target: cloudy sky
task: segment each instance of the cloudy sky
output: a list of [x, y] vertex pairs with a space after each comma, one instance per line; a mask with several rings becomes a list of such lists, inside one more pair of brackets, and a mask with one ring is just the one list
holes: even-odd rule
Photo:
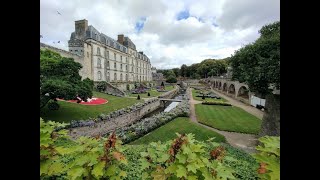
[[158, 69], [179, 67], [183, 64], [189, 65], [200, 62], [205, 59], [210, 58], [218, 59], [228, 57], [242, 46], [256, 40], [259, 36], [258, 30], [264, 25], [275, 21], [280, 20], [280, 0], [178, 0], [40, 0], [40, 31], [43, 38], [39, 38], [41, 42], [63, 49], [68, 50], [68, 46], [67, 42], [71, 34], [74, 30], [74, 21], [84, 19], [88, 19], [88, 24], [93, 26], [99, 31], [116, 40], [118, 34], [124, 34], [129, 37], [136, 45], [138, 51], [142, 51], [150, 58], [152, 65]]

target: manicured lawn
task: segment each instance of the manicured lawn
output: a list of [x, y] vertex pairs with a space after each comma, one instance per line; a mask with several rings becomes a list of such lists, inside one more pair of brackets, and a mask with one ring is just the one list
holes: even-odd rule
[[225, 142], [225, 138], [224, 136], [212, 131], [198, 125], [193, 122], [188, 118], [184, 117], [179, 117], [166, 124], [146, 135], [130, 143], [131, 144], [147, 144], [151, 142], [158, 141], [164, 142], [173, 139], [177, 137], [175, 133], [177, 132], [181, 134], [184, 133], [191, 133], [195, 134], [195, 138], [198, 140], [204, 141], [208, 139], [209, 138], [216, 137], [213, 141], [220, 142]]
[[[166, 92], [159, 92], [154, 88], [150, 89], [152, 90], [147, 91], [147, 93], [139, 94], [141, 98], [157, 97], [162, 94]], [[169, 91], [173, 89], [175, 88], [172, 86], [167, 86], [166, 85], [165, 90]], [[130, 92], [129, 96], [132, 97], [136, 97], [139, 95], [137, 94], [131, 94]], [[150, 96], [148, 96], [148, 92], [150, 92]]]
[[[195, 92], [199, 90], [192, 89], [192, 95], [194, 100], [203, 101], [202, 97], [196, 97], [196, 95], [200, 95], [200, 93], [197, 93]], [[221, 99], [209, 98], [205, 98], [204, 100], [210, 101], [210, 100], [214, 101], [218, 101], [227, 102], [227, 100], [226, 100], [221, 97]]]
[[94, 118], [98, 116], [99, 114], [103, 113], [107, 114], [111, 112], [134, 104], [139, 102], [143, 102], [143, 100], [138, 100], [130, 98], [124, 97], [119, 97], [113, 96], [98, 92], [93, 92], [93, 96], [95, 97], [99, 97], [104, 98], [108, 100], [107, 104], [98, 105], [92, 106], [94, 105], [82, 105], [74, 103], [59, 101], [60, 107], [57, 111], [53, 111], [49, 110], [46, 106], [40, 110], [40, 117], [41, 117], [45, 120], [52, 120], [60, 122], [69, 122], [72, 120], [85, 120], [89, 118], [90, 117]]
[[248, 113], [240, 108], [233, 106], [206, 105], [196, 104], [195, 107], [196, 115], [199, 122], [206, 125], [213, 127], [217, 129], [228, 131], [246, 133], [252, 134], [256, 134], [260, 131], [261, 120], [254, 116]]

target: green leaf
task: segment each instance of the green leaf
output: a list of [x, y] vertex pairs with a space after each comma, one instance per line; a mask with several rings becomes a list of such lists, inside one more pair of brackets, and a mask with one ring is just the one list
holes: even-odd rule
[[119, 174], [120, 177], [127, 177], [127, 173], [125, 171], [121, 171]]
[[140, 162], [141, 168], [143, 170], [149, 167], [150, 167], [151, 164], [144, 158], [140, 159], [141, 164]]
[[197, 171], [197, 166], [195, 164], [197, 163], [191, 163], [187, 165], [188, 172], [189, 171], [190, 171], [194, 173], [198, 172]]
[[143, 172], [142, 175], [142, 179], [145, 180], [143, 179], [148, 179], [150, 176], [147, 172]]
[[69, 179], [74, 180], [78, 178], [83, 177], [81, 176], [85, 173], [85, 169], [81, 167], [77, 166], [72, 168], [68, 171], [68, 172], [67, 174], [69, 178]]
[[106, 172], [106, 175], [110, 177], [115, 175], [116, 173], [117, 167], [114, 165], [110, 165], [112, 166], [109, 166]]
[[98, 179], [102, 177], [104, 173], [105, 163], [105, 161], [101, 161], [95, 165], [94, 166], [92, 171], [92, 175], [94, 175], [94, 177]]
[[170, 155], [168, 154], [162, 154], [160, 158], [156, 159], [159, 161], [157, 162], [163, 162], [167, 161], [170, 157]]
[[62, 174], [64, 171], [64, 167], [62, 163], [58, 162], [53, 162], [48, 170], [48, 174], [49, 176]]
[[193, 152], [206, 152], [201, 148], [204, 147], [200, 144], [192, 144], [191, 143], [190, 148], [192, 151]]
[[188, 180], [198, 180], [198, 177], [196, 176], [188, 176]]
[[177, 168], [176, 173], [177, 177], [181, 177], [179, 178], [183, 177], [187, 177], [187, 171], [185, 167], [181, 165], [178, 165]]
[[176, 157], [179, 161], [179, 163], [185, 164], [186, 162], [187, 156], [182, 154], [183, 153], [178, 153], [176, 156]]
[[154, 180], [165, 180], [167, 179], [167, 175], [165, 173], [164, 169], [160, 167], [158, 167], [155, 172], [154, 170], [151, 174], [151, 176], [152, 176]]

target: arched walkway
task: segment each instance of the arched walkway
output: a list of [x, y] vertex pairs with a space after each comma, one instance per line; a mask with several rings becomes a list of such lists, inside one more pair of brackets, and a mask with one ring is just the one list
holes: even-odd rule
[[227, 92], [227, 83], [224, 83], [223, 86], [223, 91]]
[[235, 88], [234, 84], [230, 84], [230, 85], [228, 89], [228, 94], [235, 96]]
[[245, 86], [241, 86], [239, 89], [238, 93], [238, 97], [239, 97], [249, 100], [249, 91]]

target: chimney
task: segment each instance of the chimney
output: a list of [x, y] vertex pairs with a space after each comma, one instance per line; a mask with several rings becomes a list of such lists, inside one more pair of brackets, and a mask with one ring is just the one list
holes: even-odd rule
[[123, 34], [119, 34], [118, 36], [118, 40], [117, 40], [120, 44], [124, 45], [124, 35]]
[[87, 31], [88, 27], [88, 21], [85, 19], [81, 20], [75, 21], [75, 35], [77, 39], [84, 39], [86, 31]]

